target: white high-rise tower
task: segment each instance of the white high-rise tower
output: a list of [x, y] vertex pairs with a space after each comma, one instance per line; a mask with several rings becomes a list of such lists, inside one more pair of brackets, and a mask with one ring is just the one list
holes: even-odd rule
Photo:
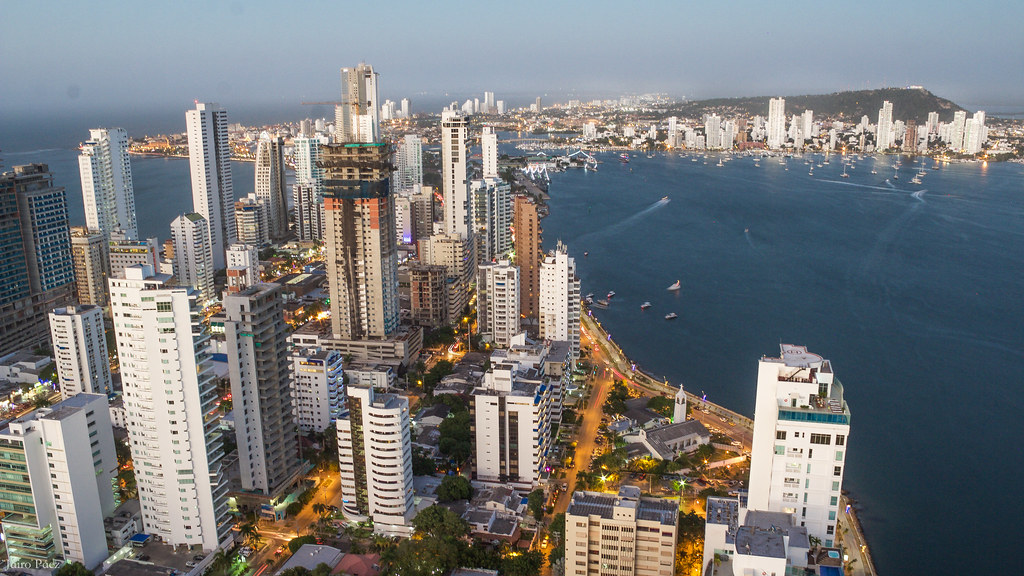
[[121, 128], [90, 130], [90, 140], [82, 145], [79, 164], [87, 228], [92, 231], [101, 231], [108, 242], [113, 230], [121, 230], [130, 239], [137, 239], [137, 228], [132, 175], [128, 152], [128, 137], [126, 131]]
[[178, 216], [171, 222], [171, 229], [175, 255], [174, 270], [179, 284], [196, 288], [199, 292], [204, 303], [215, 299], [213, 259], [209, 242], [208, 222], [199, 214], [191, 213]]
[[464, 238], [469, 238], [469, 211], [467, 154], [468, 116], [456, 110], [447, 109], [442, 112], [441, 124], [442, 150], [442, 165], [441, 169], [444, 204], [444, 232], [449, 233], [458, 233]]
[[269, 232], [270, 237], [276, 240], [285, 237], [288, 232], [287, 205], [285, 198], [285, 169], [283, 155], [283, 141], [279, 136], [271, 137], [269, 133], [263, 131], [260, 136], [256, 154], [255, 171], [255, 196], [266, 203], [268, 208]]
[[103, 309], [93, 305], [81, 305], [54, 309], [49, 315], [50, 328], [59, 384], [62, 398], [66, 399], [79, 393], [110, 394], [113, 390], [103, 319]]
[[878, 121], [876, 128], [876, 150], [881, 151], [888, 150], [893, 144], [893, 125], [892, 120], [893, 108], [892, 103], [888, 101], [884, 101], [881, 109], [879, 110]]
[[186, 118], [193, 200], [193, 210], [204, 217], [209, 226], [209, 245], [212, 251], [214, 268], [224, 269], [226, 248], [237, 241], [233, 207], [234, 201], [231, 167], [231, 154], [227, 128], [227, 112], [217, 104], [196, 102], [196, 109], [186, 111]]
[[226, 542], [231, 526], [227, 503], [227, 483], [222, 475], [220, 459], [223, 455], [215, 403], [217, 399], [216, 378], [209, 352], [209, 330], [202, 317], [198, 294], [192, 287], [170, 286], [168, 275], [155, 275], [150, 266], [133, 266], [126, 269], [124, 278], [110, 278], [109, 283], [130, 443], [143, 519], [143, 532], [158, 536], [169, 545], [193, 545], [210, 552]]
[[579, 358], [580, 344], [580, 280], [576, 274], [574, 259], [568, 256], [566, 246], [559, 241], [556, 249], [543, 259], [540, 265], [539, 335], [542, 339], [569, 341], [573, 360]]
[[514, 336], [520, 333], [519, 286], [519, 268], [506, 260], [479, 267], [478, 294], [478, 318], [481, 334], [490, 334], [496, 346], [500, 348], [509, 348]]
[[379, 106], [377, 98], [377, 75], [370, 64], [361, 63], [355, 68], [341, 68], [342, 96], [342, 103], [336, 107], [335, 118], [335, 142], [346, 143], [360, 142], [365, 143], [378, 142], [380, 138], [379, 129]]
[[482, 153], [482, 174], [483, 178], [498, 178], [498, 158], [497, 135], [493, 127], [489, 126], [485, 126], [481, 137]]
[[771, 98], [769, 105], [767, 143], [768, 148], [776, 149], [781, 147], [785, 144], [786, 138], [786, 133], [785, 124], [786, 120], [785, 111], [785, 98]]
[[843, 386], [835, 376], [830, 362], [800, 346], [782, 344], [780, 358], [763, 357], [759, 363], [750, 474], [749, 509], [793, 513], [810, 535], [821, 539], [826, 547], [831, 547], [836, 540], [837, 517], [845, 468], [845, 456], [850, 424], [850, 412], [843, 396]]

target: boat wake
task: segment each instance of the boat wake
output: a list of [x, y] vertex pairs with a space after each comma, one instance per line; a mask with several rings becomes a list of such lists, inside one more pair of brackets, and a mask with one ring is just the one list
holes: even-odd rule
[[885, 187], [854, 183], [844, 181], [824, 180], [818, 180], [821, 182], [831, 183], [849, 186], [888, 192], [898, 191], [899, 189], [889, 183], [888, 180], [886, 181], [891, 187]]
[[911, 194], [912, 197], [922, 202], [925, 202], [924, 198], [923, 200], [923, 196], [927, 191], [926, 189], [922, 189]]
[[889, 179], [886, 179], [885, 182], [887, 186], [891, 189], [897, 189], [896, 186], [891, 183]]
[[583, 235], [576, 239], [576, 242], [598, 235], [607, 235], [614, 234], [620, 231], [654, 211], [668, 204], [671, 200], [666, 197], [657, 201], [640, 211], [616, 223], [604, 228]]
[[35, 155], [55, 152], [67, 150], [63, 148], [48, 148], [46, 149], [42, 149], [29, 151], [13, 152], [4, 152], [4, 156], [10, 157], [13, 156], [22, 156]]
[[746, 240], [748, 244], [752, 249], [757, 250], [757, 247], [753, 244], [751, 235], [749, 229], [750, 228], [748, 228], [744, 230], [744, 235]]

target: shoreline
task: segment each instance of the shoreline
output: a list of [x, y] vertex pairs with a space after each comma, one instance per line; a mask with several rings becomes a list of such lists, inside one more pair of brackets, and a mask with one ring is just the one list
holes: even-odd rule
[[[613, 368], [617, 375], [621, 375], [627, 384], [643, 389], [658, 395], [673, 395], [678, 391], [678, 387], [656, 379], [632, 362], [618, 344], [610, 338], [597, 317], [590, 313], [590, 308], [586, 307], [581, 315], [581, 327], [590, 332], [594, 341], [603, 348], [612, 360]], [[868, 542], [855, 508], [856, 500], [850, 496], [850, 490], [845, 488], [841, 498], [839, 519], [837, 523], [839, 527], [840, 539], [848, 533], [852, 534], [856, 547], [847, 547], [846, 553], [850, 558], [849, 564], [859, 560], [857, 568], [852, 572], [856, 575], [873, 576], [877, 574]], [[686, 390], [687, 401], [731, 422], [753, 433], [753, 419], [715, 403], [706, 400]]]

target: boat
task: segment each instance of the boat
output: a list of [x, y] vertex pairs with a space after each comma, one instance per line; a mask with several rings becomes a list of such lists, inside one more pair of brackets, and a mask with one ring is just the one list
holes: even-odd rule
[[668, 320], [672, 320], [677, 318], [678, 316], [675, 312], [665, 315], [665, 319]]
[[641, 310], [646, 310], [646, 309], [651, 307], [652, 305], [649, 301], [647, 302], [645, 302], [640, 306]]
[[625, 153], [622, 154], [621, 153], [619, 157], [622, 163], [627, 163], [629, 162], [629, 155]]
[[606, 297], [610, 300], [612, 298], [616, 295], [616, 292], [612, 291], [609, 291]]
[[723, 163], [721, 159], [720, 158], [717, 164], [717, 167], [722, 167], [723, 165]]
[[921, 184], [922, 182], [922, 180], [918, 177], [916, 176], [910, 180], [911, 183], [916, 184]]
[[669, 196], [663, 196], [661, 200], [663, 201], [667, 201], [669, 200]]
[[589, 253], [590, 252], [586, 251], [584, 253], [584, 257], [588, 257]]
[[594, 295], [593, 293], [589, 293], [587, 294], [586, 294], [585, 298], [591, 299], [595, 296]]
[[593, 305], [594, 307], [602, 309], [607, 309], [609, 306], [609, 302], [606, 300], [597, 300]]
[[846, 166], [844, 163], [844, 169], [841, 175], [842, 178], [849, 178], [849, 175], [846, 170]]
[[877, 171], [876, 170], [872, 170], [871, 173], [871, 174], [875, 175], [873, 174], [877, 174]]
[[668, 287], [667, 290], [672, 291], [679, 290], [681, 286], [681, 284], [680, 280], [677, 280], [677, 281]]

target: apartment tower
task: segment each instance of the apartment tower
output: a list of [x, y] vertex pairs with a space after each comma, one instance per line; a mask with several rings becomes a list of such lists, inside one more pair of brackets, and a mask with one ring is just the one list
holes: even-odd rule
[[228, 135], [227, 112], [217, 104], [196, 102], [196, 109], [186, 111], [186, 120], [193, 199], [193, 209], [208, 222], [209, 245], [213, 256], [213, 264], [216, 269], [224, 268], [225, 248], [236, 241], [233, 206], [234, 198], [231, 168], [231, 151]]
[[81, 146], [79, 165], [87, 228], [92, 231], [100, 231], [108, 241], [112, 230], [121, 230], [130, 240], [138, 237], [131, 166], [128, 153], [129, 139], [124, 128], [90, 129], [90, 139]]
[[102, 308], [86, 304], [54, 309], [49, 316], [53, 355], [62, 398], [66, 399], [79, 393], [99, 394], [110, 395], [113, 390], [104, 325]]

